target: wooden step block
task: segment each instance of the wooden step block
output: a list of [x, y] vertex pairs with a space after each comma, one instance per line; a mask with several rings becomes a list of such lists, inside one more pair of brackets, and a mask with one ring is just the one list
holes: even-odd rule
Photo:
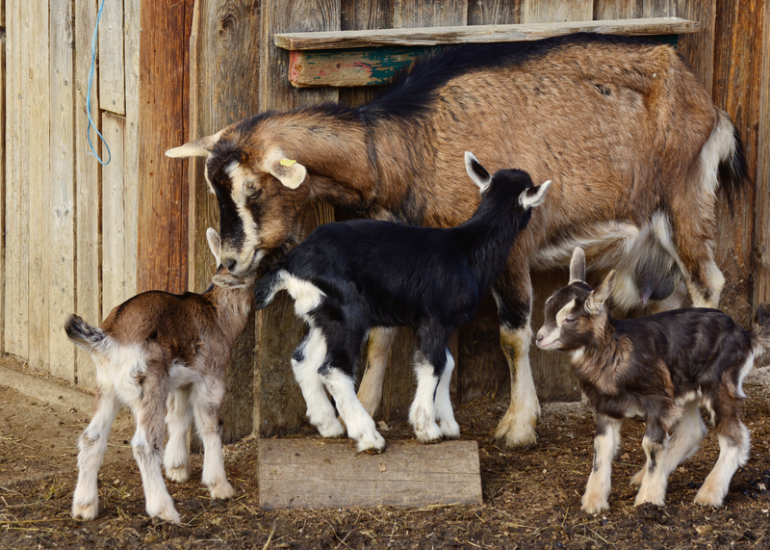
[[482, 498], [478, 446], [475, 441], [451, 441], [430, 445], [423, 445], [415, 441], [389, 441], [385, 452], [379, 455], [357, 454], [352, 440], [303, 439], [264, 439], [259, 441], [259, 457], [258, 474], [260, 508], [267, 510], [286, 508], [325, 508], [386, 505], [405, 507], [418, 507], [440, 504], [481, 504]]

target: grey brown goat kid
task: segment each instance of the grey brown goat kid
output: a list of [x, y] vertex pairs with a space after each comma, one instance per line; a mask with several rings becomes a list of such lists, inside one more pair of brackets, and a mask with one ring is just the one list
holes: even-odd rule
[[[98, 514], [97, 475], [103, 459], [111, 426], [122, 405], [131, 408], [137, 427], [131, 445], [141, 473], [148, 515], [175, 522], [181, 521], [161, 475], [161, 457], [168, 478], [181, 483], [189, 478], [187, 435], [193, 418], [204, 447], [202, 481], [210, 490], [211, 498], [227, 499], [236, 494], [226, 476], [218, 427], [220, 406], [225, 392], [224, 376], [234, 341], [243, 330], [252, 307], [254, 275], [244, 280], [224, 272], [220, 266], [209, 289], [202, 294], [187, 293], [179, 295], [156, 291], [142, 293], [114, 308], [100, 328], [93, 327], [76, 315], [71, 315], [65, 326], [66, 333], [76, 345], [90, 352], [96, 366], [97, 392], [92, 420], [79, 439], [78, 480], [73, 499], [72, 516], [93, 520]], [[219, 266], [220, 238], [210, 227], [207, 234], [210, 247]], [[169, 438], [163, 454], [164, 416]]]
[[651, 503], [664, 506], [667, 477], [678, 465], [696, 452], [707, 430], [700, 416], [700, 405], [709, 412], [718, 435], [720, 454], [716, 464], [695, 497], [695, 504], [717, 507], [722, 505], [734, 472], [748, 460], [750, 443], [748, 431], [740, 419], [743, 379], [751, 371], [755, 357], [770, 345], [770, 307], [760, 304], [753, 330], [747, 332], [721, 311], [703, 308], [678, 309], [647, 317], [624, 320], [613, 320], [607, 304], [616, 278], [613, 270], [595, 291], [585, 281], [585, 257], [582, 249], [576, 247], [571, 261], [569, 285], [556, 291], [546, 302], [545, 323], [537, 334], [537, 344], [541, 349], [569, 351], [573, 368], [596, 414], [597, 423], [593, 466], [582, 501], [582, 509], [591, 514], [608, 509], [612, 460], [620, 444], [621, 418], [639, 415], [647, 422], [642, 445], [647, 457], [646, 465], [633, 477], [631, 484], [640, 486], [635, 504]]
[[[500, 341], [511, 371], [511, 403], [495, 434], [510, 446], [535, 444], [539, 407], [529, 361], [532, 285], [529, 271], [568, 265], [574, 246], [584, 247], [596, 269], [622, 265], [614, 293], [616, 302], [632, 308], [647, 299], [664, 301], [672, 290], [685, 285], [696, 306], [717, 307], [724, 280], [714, 260], [717, 196], [735, 197], [745, 180], [744, 158], [732, 124], [672, 47], [643, 39], [582, 34], [523, 43], [460, 45], [424, 57], [379, 97], [357, 108], [329, 104], [306, 106], [292, 111], [263, 113], [166, 152], [171, 157], [206, 156], [206, 180], [219, 203], [224, 264], [236, 275], [256, 268], [263, 256], [288, 238], [306, 203], [317, 201], [363, 213], [371, 218], [432, 227], [454, 227], [470, 218], [480, 200], [475, 188], [462, 173], [462, 152], [472, 149], [490, 172], [513, 165], [529, 173], [534, 181], [554, 180], [546, 208], [534, 211], [527, 232], [516, 241], [505, 268], [492, 287], [500, 316]], [[378, 327], [370, 333], [368, 364], [358, 395], [370, 415], [376, 411], [394, 330]]]

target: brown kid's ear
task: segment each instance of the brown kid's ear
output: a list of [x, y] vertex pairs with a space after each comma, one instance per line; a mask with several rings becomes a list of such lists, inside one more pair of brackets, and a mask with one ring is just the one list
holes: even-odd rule
[[614, 286], [617, 271], [613, 270], [607, 276], [598, 288], [592, 292], [586, 300], [584, 308], [585, 308], [586, 312], [593, 315], [599, 312], [611, 294]]
[[207, 157], [221, 136], [223, 131], [220, 131], [215, 134], [197, 139], [189, 142], [181, 146], [170, 149], [165, 152], [166, 156], [173, 158], [202, 157]]
[[570, 279], [568, 284], [571, 284], [575, 282], [585, 282], [586, 271], [585, 254], [582, 248], [576, 247], [573, 252], [573, 253], [570, 265]]
[[285, 186], [291, 189], [295, 189], [299, 187], [305, 179], [307, 172], [306, 168], [295, 160], [285, 157], [281, 151], [275, 151], [267, 156], [263, 166], [264, 170], [274, 176]]

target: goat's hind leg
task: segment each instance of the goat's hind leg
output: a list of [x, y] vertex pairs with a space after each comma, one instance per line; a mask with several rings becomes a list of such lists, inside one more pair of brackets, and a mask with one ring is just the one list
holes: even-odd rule
[[190, 398], [194, 415], [196, 427], [204, 447], [204, 458], [202, 476], [202, 482], [209, 488], [212, 499], [227, 499], [235, 496], [235, 491], [227, 479], [224, 464], [221, 439], [218, 431], [219, 415], [222, 401], [225, 391], [223, 381], [215, 377], [208, 377], [200, 384], [194, 385]]
[[611, 488], [611, 469], [612, 461], [620, 445], [620, 432], [621, 422], [602, 414], [597, 414], [597, 425], [594, 443], [594, 458], [591, 472], [586, 486], [586, 490], [581, 500], [581, 509], [590, 514], [595, 514], [609, 509], [608, 499]]
[[454, 439], [460, 437], [460, 428], [454, 417], [450, 393], [450, 386], [452, 374], [455, 364], [454, 360], [448, 348], [446, 351], [446, 365], [443, 372], [440, 377], [436, 393], [435, 403], [437, 420], [442, 433], [445, 438]]
[[449, 389], [449, 379], [446, 380], [446, 388], [441, 388], [441, 380], [447, 369], [448, 361], [452, 361], [451, 369], [455, 365], [447, 351], [448, 331], [439, 325], [423, 325], [418, 328], [417, 334], [420, 348], [415, 354], [414, 363], [414, 370], [417, 381], [415, 396], [409, 411], [409, 420], [414, 429], [417, 439], [423, 443], [430, 443], [440, 440], [444, 434], [438, 423], [437, 399], [442, 401], [439, 408], [447, 417], [447, 430], [455, 428], [450, 423], [455, 424], [448, 393]]
[[79, 450], [78, 459], [78, 481], [74, 493], [71, 513], [74, 518], [93, 519], [98, 516], [98, 473], [104, 457], [112, 424], [120, 408], [120, 404], [113, 389], [105, 390], [98, 387], [96, 398], [95, 411], [90, 423], [80, 436], [78, 443]]
[[370, 332], [367, 350], [367, 366], [360, 384], [358, 392], [358, 398], [370, 416], [374, 417], [381, 401], [384, 377], [392, 345], [397, 333], [395, 328], [389, 327], [373, 327]]
[[167, 403], [166, 425], [168, 430], [168, 440], [164, 455], [164, 466], [167, 479], [178, 482], [186, 482], [189, 478], [189, 459], [188, 434], [192, 421], [192, 411], [190, 405], [190, 388], [184, 387], [170, 393]]

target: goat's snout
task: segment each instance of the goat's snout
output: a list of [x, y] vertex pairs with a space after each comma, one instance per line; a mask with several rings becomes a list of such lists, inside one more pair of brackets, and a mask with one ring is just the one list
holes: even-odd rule
[[226, 268], [228, 272], [233, 273], [233, 271], [237, 264], [237, 260], [233, 258], [231, 259], [223, 259], [223, 263], [222, 265]]

